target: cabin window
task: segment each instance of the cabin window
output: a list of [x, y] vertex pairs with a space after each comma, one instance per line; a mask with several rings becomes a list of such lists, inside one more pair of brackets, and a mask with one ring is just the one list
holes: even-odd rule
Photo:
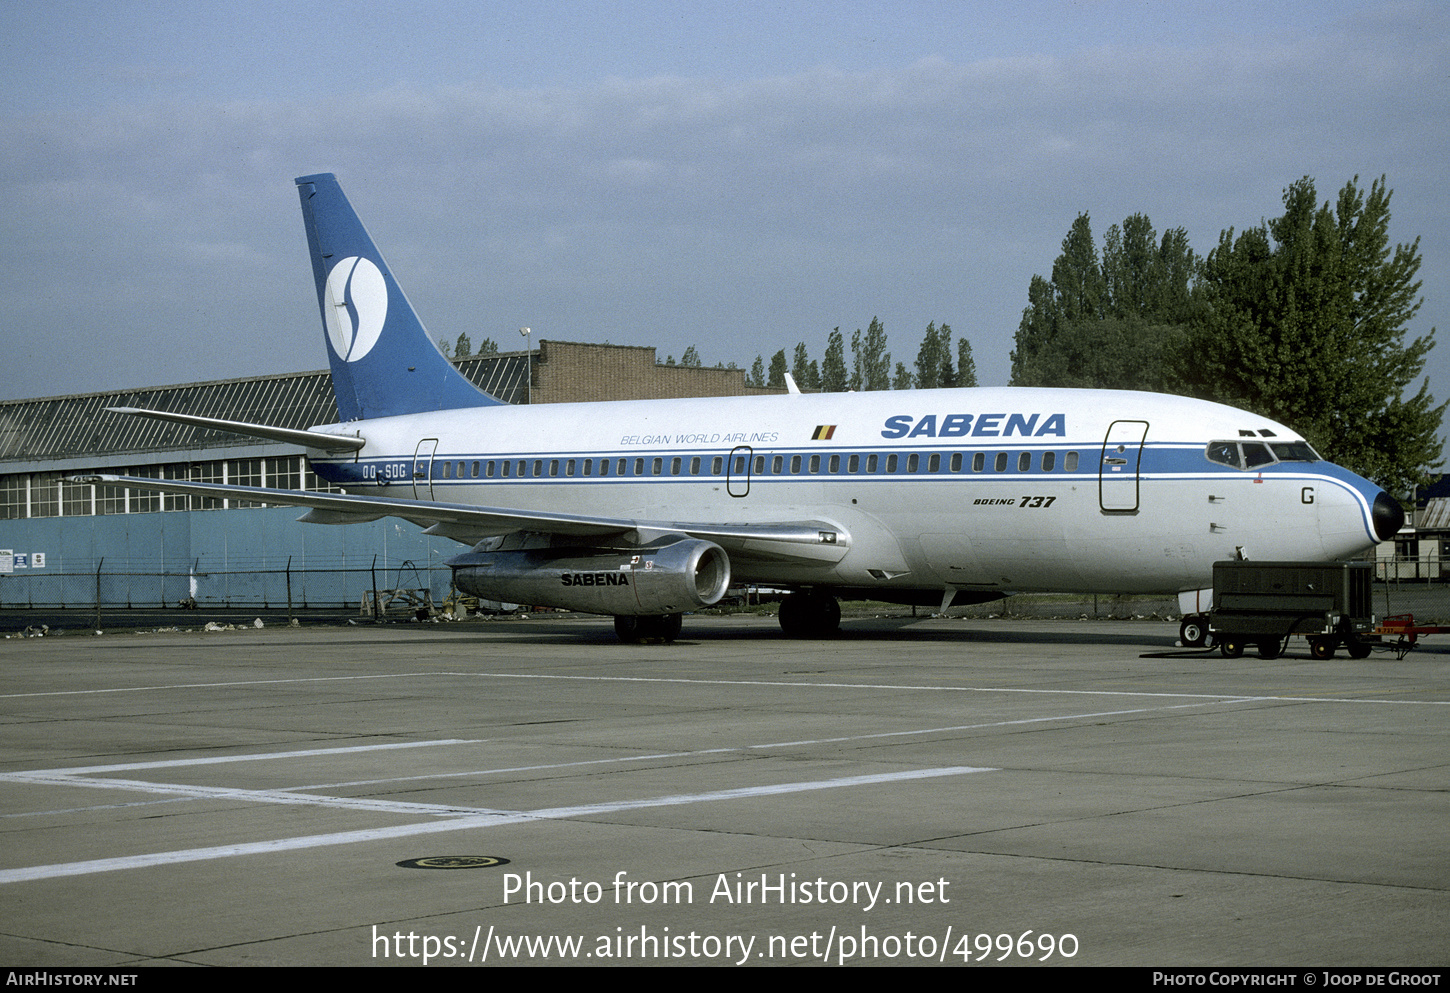
[[1052, 472], [1055, 466], [1055, 452], [1049, 451], [1042, 453], [1041, 468], [1043, 472]]
[[941, 457], [939, 453], [934, 453], [929, 457], [928, 468], [928, 473], [936, 473], [940, 471]]
[[565, 472], [566, 476], [571, 477], [575, 476], [576, 466], [576, 460], [570, 458], [565, 464]]
[[963, 467], [963, 460], [962, 453], [952, 453], [950, 464], [950, 471], [954, 473], [961, 472]]
[[1008, 453], [1004, 452], [1000, 452], [996, 454], [994, 462], [994, 471], [999, 472], [1006, 472], [1008, 461]]
[[1017, 470], [1020, 472], [1026, 472], [1030, 470], [1031, 466], [1031, 452], [1023, 452], [1019, 454]]
[[472, 478], [478, 478], [480, 475], [480, 461], [472, 461], [471, 474]]
[[502, 476], [505, 478], [509, 478], [511, 473], [512, 461], [504, 461], [502, 464]]
[[866, 473], [873, 473], [877, 472], [878, 468], [879, 459], [878, 455], [873, 453], [867, 456], [866, 469]]
[[888, 454], [886, 461], [886, 467], [885, 471], [888, 473], [894, 473], [897, 471], [898, 463], [898, 456], [895, 454]]
[[717, 456], [712, 459], [711, 468], [712, 474], [717, 476], [721, 474], [723, 469], [723, 457]]
[[907, 463], [907, 467], [906, 471], [909, 473], [915, 473], [919, 471], [919, 455], [914, 453], [908, 456]]
[[985, 465], [985, 453], [981, 452], [977, 452], [973, 454], [972, 469], [973, 472], [980, 472], [984, 471]]
[[859, 472], [860, 460], [860, 455], [852, 454], [848, 460], [848, 472], [853, 474]]
[[797, 455], [792, 457], [790, 470], [791, 474], [799, 474], [801, 470], [802, 460], [801, 456]]
[[701, 461], [700, 457], [692, 457], [690, 464], [690, 475], [700, 475]]
[[[592, 475], [593, 459], [584, 459], [582, 462], [582, 474], [587, 477]], [[607, 461], [602, 460], [601, 465], [603, 466], [607, 466]]]
[[784, 461], [783, 456], [773, 456], [771, 470], [772, 474], [780, 475], [783, 471]]
[[662, 472], [663, 462], [662, 458], [654, 458], [652, 461], [652, 475], [657, 476], [661, 475]]
[[543, 477], [543, 460], [534, 460], [533, 475], [536, 477]]
[[552, 477], [557, 477], [559, 473], [559, 460], [555, 459], [550, 461], [549, 475]]
[[763, 475], [765, 471], [765, 456], [756, 456], [754, 460], [754, 474], [759, 475]]
[[457, 478], [461, 479], [465, 477], [466, 467], [466, 463], [460, 460], [457, 465]]
[[485, 474], [487, 478], [492, 478], [495, 476], [496, 468], [496, 463], [492, 460], [488, 460], [485, 465]]
[[809, 472], [812, 474], [818, 474], [820, 470], [820, 455], [814, 455], [810, 457], [809, 464]]
[[1077, 471], [1079, 460], [1079, 454], [1075, 451], [1066, 453], [1064, 464], [1064, 471], [1069, 473]]
[[641, 476], [645, 474], [645, 458], [636, 458], [634, 465], [634, 475]]
[[831, 455], [829, 462], [829, 473], [836, 474], [840, 472], [840, 455]]
[[441, 467], [442, 469], [441, 478], [447, 479], [452, 477], [452, 463], [448, 462], [444, 462]]
[[674, 457], [671, 461], [671, 476], [679, 476], [681, 472], [682, 461], [680, 457]]

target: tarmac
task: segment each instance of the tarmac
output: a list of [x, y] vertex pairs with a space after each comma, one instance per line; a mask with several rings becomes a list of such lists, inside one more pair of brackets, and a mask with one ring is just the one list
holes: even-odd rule
[[1177, 622], [850, 617], [836, 640], [784, 641], [770, 617], [689, 618], [675, 645], [621, 645], [608, 619], [551, 619], [51, 636], [0, 640], [0, 832], [0, 961], [9, 966], [796, 965], [1431, 967], [1450, 964], [1450, 638], [1430, 638], [1405, 658], [1311, 660], [1302, 639], [1276, 660], [1176, 650]]

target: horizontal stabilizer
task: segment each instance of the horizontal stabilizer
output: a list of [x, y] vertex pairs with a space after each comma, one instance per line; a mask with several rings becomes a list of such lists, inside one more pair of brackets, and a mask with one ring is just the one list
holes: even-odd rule
[[107, 407], [107, 412], [130, 415], [224, 431], [251, 437], [330, 451], [355, 451], [365, 446], [365, 440], [354, 435], [338, 435], [317, 431], [294, 429], [163, 411], [156, 411], [130, 407]]

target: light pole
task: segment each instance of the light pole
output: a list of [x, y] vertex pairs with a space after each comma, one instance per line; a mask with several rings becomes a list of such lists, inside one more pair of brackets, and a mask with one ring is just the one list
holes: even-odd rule
[[519, 328], [519, 333], [525, 338], [526, 344], [526, 363], [527, 401], [530, 406], [532, 402], [532, 367], [531, 344], [530, 334], [532, 329], [528, 327]]

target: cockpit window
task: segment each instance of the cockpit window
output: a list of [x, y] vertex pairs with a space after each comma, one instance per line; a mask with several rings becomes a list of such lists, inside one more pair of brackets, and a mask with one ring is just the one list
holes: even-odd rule
[[1243, 464], [1237, 443], [1229, 441], [1218, 441], [1210, 443], [1206, 451], [1206, 456], [1209, 461], [1226, 465], [1238, 469], [1243, 468]]
[[1244, 442], [1242, 446], [1246, 467], [1251, 469], [1272, 463], [1276, 460], [1265, 444], [1256, 442]]
[[1271, 449], [1280, 461], [1299, 461], [1306, 462], [1319, 461], [1320, 457], [1307, 442], [1298, 441], [1294, 442], [1275, 442], [1270, 444]]
[[1205, 451], [1205, 457], [1211, 462], [1226, 465], [1236, 469], [1251, 470], [1280, 461], [1291, 462], [1306, 462], [1319, 461], [1320, 457], [1307, 442], [1299, 441], [1281, 442], [1241, 441], [1222, 440], [1210, 442]]

